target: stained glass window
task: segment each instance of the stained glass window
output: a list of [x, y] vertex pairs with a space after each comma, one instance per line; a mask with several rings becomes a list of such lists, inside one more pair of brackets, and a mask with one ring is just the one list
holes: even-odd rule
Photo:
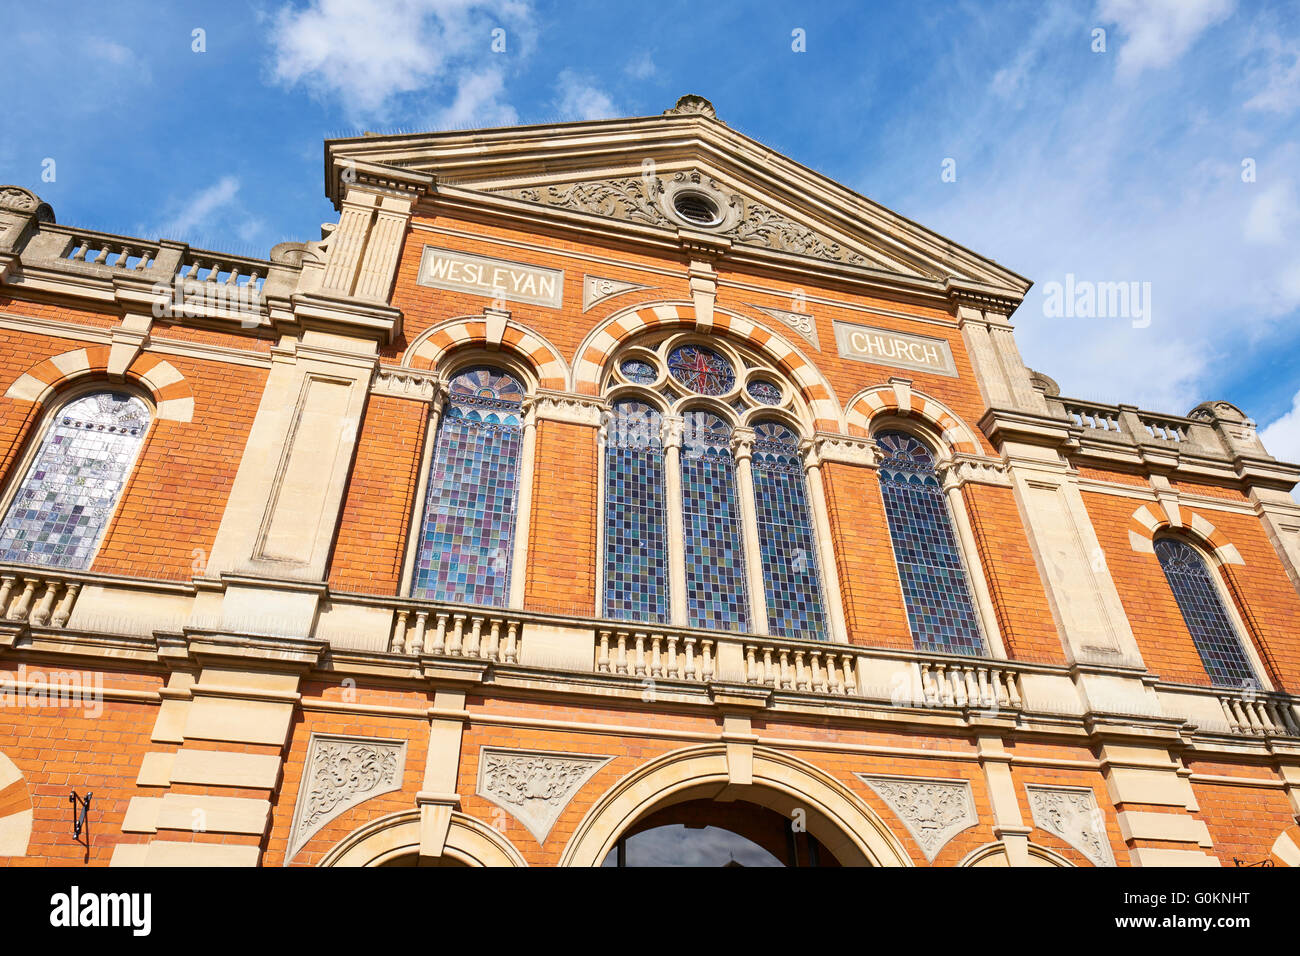
[[731, 429], [722, 419], [706, 412], [687, 413], [681, 460], [688, 622], [691, 626], [721, 630], [746, 630], [750, 622], [741, 521], [736, 491], [734, 459], [730, 448]]
[[1239, 635], [1230, 620], [1210, 571], [1203, 559], [1191, 545], [1179, 539], [1164, 537], [1155, 541], [1155, 551], [1206, 670], [1214, 685], [1225, 687], [1255, 686], [1255, 672], [1248, 662]]
[[439, 427], [430, 476], [413, 585], [414, 596], [450, 602], [502, 607], [508, 602], [521, 436], [521, 404], [524, 396], [521, 384], [509, 375], [492, 368], [474, 368], [458, 374], [449, 385], [450, 398]]
[[747, 386], [747, 392], [754, 400], [766, 405], [780, 405], [782, 400], [782, 391], [778, 385], [762, 379], [753, 379]]
[[721, 355], [710, 349], [693, 345], [683, 345], [672, 350], [668, 356], [668, 370], [674, 379], [697, 393], [713, 396], [725, 394], [735, 384], [735, 373], [730, 363]]
[[88, 568], [124, 486], [150, 420], [150, 410], [142, 400], [125, 392], [102, 391], [76, 399], [64, 406], [53, 419], [0, 527], [0, 561], [76, 569]]
[[652, 384], [658, 376], [657, 371], [654, 366], [647, 362], [639, 359], [630, 359], [620, 364], [620, 370], [627, 380], [640, 384]]
[[803, 469], [795, 434], [782, 424], [762, 423], [755, 426], [756, 437], [752, 457], [752, 468], [757, 522], [770, 633], [780, 637], [804, 639], [826, 639], [826, 626], [812, 524]]
[[669, 614], [664, 469], [664, 456], [660, 433], [662, 418], [659, 410], [638, 401], [624, 401], [614, 404], [605, 436], [605, 616], [613, 619], [666, 622]]
[[966, 574], [945, 496], [937, 476], [933, 454], [922, 442], [907, 433], [890, 431], [875, 435], [882, 452], [879, 472], [890, 534], [914, 640], [917, 648], [977, 656], [985, 650]]

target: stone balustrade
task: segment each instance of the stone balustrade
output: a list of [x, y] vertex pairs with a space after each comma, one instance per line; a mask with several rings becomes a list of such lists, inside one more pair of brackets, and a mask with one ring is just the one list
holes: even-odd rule
[[1300, 736], [1300, 726], [1293, 705], [1285, 697], [1245, 692], [1217, 694], [1228, 726], [1234, 733], [1245, 735]]
[[0, 613], [6, 621], [27, 624], [38, 627], [62, 628], [68, 623], [83, 583], [62, 573], [49, 574], [30, 569], [15, 571], [6, 569], [0, 572]]

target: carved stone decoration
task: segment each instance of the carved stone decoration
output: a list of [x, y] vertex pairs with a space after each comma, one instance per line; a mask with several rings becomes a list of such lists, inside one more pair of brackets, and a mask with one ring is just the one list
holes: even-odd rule
[[533, 188], [505, 190], [503, 194], [525, 201], [652, 225], [668, 227], [673, 225], [656, 203], [664, 185], [658, 178], [630, 178], [550, 186], [544, 190]]
[[602, 418], [607, 406], [603, 400], [575, 394], [538, 390], [533, 407], [537, 420], [550, 420], [582, 425], [597, 426], [602, 425]]
[[687, 114], [697, 114], [706, 116], [710, 118], [716, 118], [716, 112], [712, 103], [704, 97], [694, 94], [685, 94], [678, 99], [675, 106], [664, 111], [662, 115]]
[[1026, 790], [1030, 803], [1034, 825], [1040, 829], [1055, 835], [1077, 849], [1094, 864], [1100, 866], [1116, 866], [1105, 828], [1105, 818], [1091, 789], [1081, 788], [1027, 785]]
[[370, 390], [371, 394], [429, 402], [433, 401], [437, 394], [440, 386], [436, 373], [419, 370], [393, 368], [381, 366], [373, 374]]
[[506, 750], [483, 747], [480, 753], [477, 793], [509, 812], [532, 833], [539, 843], [543, 843], [561, 813], [581, 786], [612, 758], [517, 750]]
[[583, 292], [583, 312], [587, 311], [603, 300], [628, 292], [650, 288], [650, 286], [585, 274]]
[[816, 462], [836, 462], [871, 467], [877, 464], [877, 447], [872, 439], [838, 435], [819, 432], [812, 438], [804, 440], [800, 446], [806, 458], [815, 458]]
[[859, 778], [876, 793], [897, 814], [914, 838], [928, 861], [932, 862], [942, 847], [958, 833], [979, 823], [970, 783], [964, 780], [919, 778], [858, 774]]
[[286, 865], [310, 838], [330, 821], [352, 807], [372, 798], [401, 788], [406, 756], [406, 741], [326, 735], [312, 733], [292, 824], [289, 850], [285, 858]]
[[776, 309], [755, 305], [750, 302], [750, 307], [778, 320], [795, 331], [820, 351], [820, 346], [815, 322], [812, 313]]
[[976, 483], [1010, 487], [1012, 483], [1005, 464], [1002, 460], [985, 456], [957, 453], [942, 471], [943, 484], [945, 491], [950, 487], [960, 487], [968, 483]]
[[721, 197], [725, 208], [717, 228], [692, 226], [737, 242], [808, 257], [854, 265], [872, 265], [866, 256], [846, 247], [764, 204], [735, 192], [725, 193], [720, 184], [696, 170], [677, 172], [669, 181], [657, 176], [634, 177], [502, 190], [500, 194], [524, 201], [665, 228], [676, 228], [679, 224], [664, 211], [664, 199], [676, 189], [700, 187]]

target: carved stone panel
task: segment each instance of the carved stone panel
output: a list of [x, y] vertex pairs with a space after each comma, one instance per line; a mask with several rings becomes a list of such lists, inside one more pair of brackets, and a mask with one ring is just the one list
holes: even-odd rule
[[820, 345], [816, 325], [812, 313], [805, 312], [782, 310], [755, 305], [751, 303], [750, 306], [777, 320], [792, 329], [820, 351]]
[[685, 184], [703, 187], [717, 196], [720, 212], [717, 224], [701, 226], [692, 222], [692, 227], [748, 245], [845, 264], [864, 266], [872, 264], [865, 255], [763, 203], [727, 189], [724, 185], [697, 170], [676, 172], [671, 179], [657, 176], [628, 177], [535, 187], [500, 189], [500, 194], [524, 201], [665, 228], [674, 228], [682, 224], [665, 211], [664, 200], [672, 195], [674, 186]]
[[928, 861], [932, 861], [945, 844], [958, 833], [979, 823], [969, 782], [962, 780], [901, 777], [859, 774], [859, 778], [871, 788], [897, 814], [914, 838]]
[[1099, 807], [1092, 789], [1027, 785], [1026, 790], [1030, 803], [1034, 825], [1040, 829], [1055, 835], [1077, 849], [1094, 864], [1100, 866], [1116, 866], [1114, 857], [1106, 832], [1104, 813]]
[[352, 807], [372, 798], [401, 788], [406, 754], [406, 741], [313, 734], [310, 739], [291, 830], [290, 845], [285, 858], [286, 865], [304, 844], [328, 822]]
[[582, 785], [612, 758], [516, 750], [504, 750], [484, 747], [480, 755], [477, 793], [509, 812], [532, 833], [539, 843], [543, 843], [561, 813]]
[[583, 312], [588, 311], [596, 305], [608, 298], [630, 292], [650, 288], [650, 286], [585, 274], [584, 278], [583, 301]]

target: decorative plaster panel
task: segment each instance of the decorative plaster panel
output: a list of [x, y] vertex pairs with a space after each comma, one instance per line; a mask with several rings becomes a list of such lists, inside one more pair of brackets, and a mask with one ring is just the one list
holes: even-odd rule
[[328, 822], [352, 807], [379, 795], [401, 789], [406, 753], [406, 741], [312, 734], [310, 740], [291, 830], [290, 848], [285, 858], [286, 865], [304, 844]]
[[859, 778], [882, 798], [899, 817], [917, 842], [927, 860], [932, 862], [942, 847], [958, 833], [979, 823], [970, 783], [964, 780], [899, 777], [858, 774]]
[[568, 755], [540, 752], [486, 748], [481, 749], [477, 792], [510, 813], [524, 825], [540, 843], [544, 842], [555, 822], [581, 786], [612, 758]]
[[1060, 838], [1077, 849], [1097, 866], [1116, 866], [1105, 828], [1105, 818], [1096, 801], [1095, 794], [1089, 789], [1027, 785], [1026, 790], [1030, 803], [1035, 826]]

